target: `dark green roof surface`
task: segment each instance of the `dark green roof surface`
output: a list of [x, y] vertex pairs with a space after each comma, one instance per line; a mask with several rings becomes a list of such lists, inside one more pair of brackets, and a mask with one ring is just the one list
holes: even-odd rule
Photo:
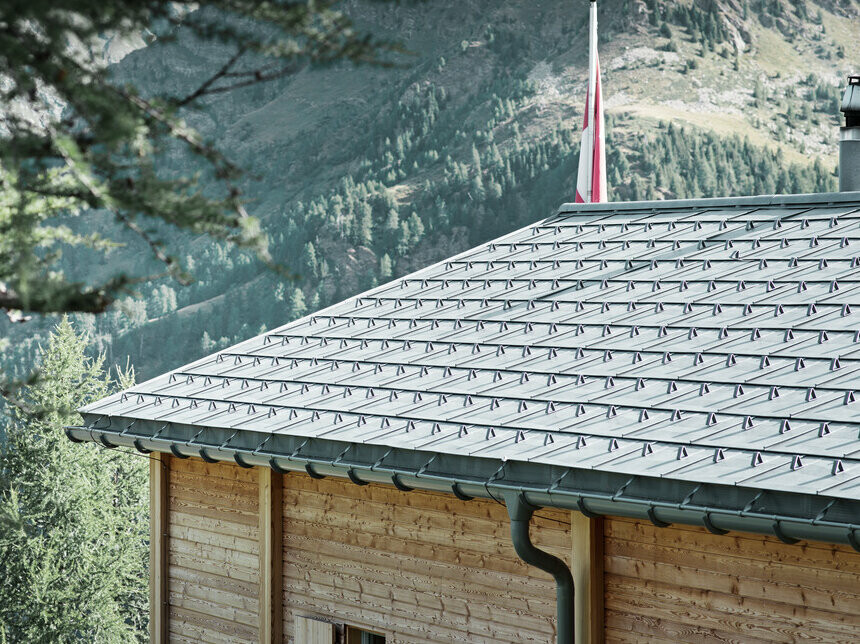
[[85, 407], [86, 422], [121, 426], [140, 421], [313, 438], [504, 461], [522, 461], [589, 470], [860, 500], [860, 303], [860, 192], [796, 196], [563, 206], [555, 216]]

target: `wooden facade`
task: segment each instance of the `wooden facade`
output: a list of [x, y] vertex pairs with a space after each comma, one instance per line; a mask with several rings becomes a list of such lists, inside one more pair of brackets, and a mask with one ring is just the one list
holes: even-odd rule
[[[334, 629], [310, 618], [357, 627], [385, 635], [386, 643], [553, 642], [556, 586], [548, 575], [519, 561], [511, 546], [507, 511], [500, 503], [485, 500], [461, 501], [450, 495], [396, 489], [329, 478], [317, 480], [302, 474], [279, 476], [263, 470], [165, 457], [164, 476], [170, 489], [152, 504], [165, 503], [167, 616], [170, 641], [238, 642], [277, 641], [302, 644], [296, 633], [334, 633]], [[813, 543], [788, 546], [771, 537], [742, 534], [716, 536], [694, 527], [657, 528], [647, 522], [615, 518], [594, 522], [566, 511], [542, 508], [531, 521], [534, 544], [566, 560], [579, 582], [578, 593], [592, 599], [580, 610], [594, 622], [588, 641], [637, 642], [728, 642], [857, 641], [860, 633], [860, 556], [849, 548]], [[574, 543], [588, 554], [572, 553]]]
[[168, 568], [169, 629], [171, 641], [234, 642], [259, 642], [259, 516], [259, 475], [257, 471], [228, 464], [209, 464], [197, 459], [183, 460], [169, 457], [169, 519]]
[[860, 642], [860, 555], [849, 547], [808, 542], [789, 546], [772, 537], [741, 533], [715, 536], [703, 528], [684, 526], [658, 528], [647, 522], [613, 518], [605, 524], [605, 622], [608, 642], [739, 642], [754, 644], [761, 642]]

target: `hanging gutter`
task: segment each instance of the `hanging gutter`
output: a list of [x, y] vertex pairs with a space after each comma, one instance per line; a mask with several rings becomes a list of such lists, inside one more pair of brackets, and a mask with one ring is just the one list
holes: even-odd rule
[[577, 510], [589, 516], [621, 516], [648, 520], [660, 528], [676, 523], [701, 526], [718, 535], [732, 530], [771, 535], [790, 545], [803, 539], [850, 545], [860, 553], [860, 502], [816, 495], [765, 491], [728, 485], [717, 485], [514, 461], [506, 461], [285, 435], [261, 434], [256, 432], [94, 416], [84, 417], [88, 425], [65, 428], [69, 440], [97, 442], [109, 448], [128, 447], [146, 453], [154, 451], [172, 454], [179, 458], [198, 457], [208, 462], [229, 461], [244, 467], [265, 466], [280, 472], [304, 472], [315, 478], [330, 476], [345, 478], [359, 485], [371, 483], [390, 484], [404, 491], [414, 489], [451, 493], [463, 500], [478, 497], [500, 501], [512, 492], [532, 506]]

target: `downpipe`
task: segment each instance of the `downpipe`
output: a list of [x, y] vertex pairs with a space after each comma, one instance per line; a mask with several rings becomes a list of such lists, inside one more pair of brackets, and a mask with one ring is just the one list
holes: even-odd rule
[[517, 554], [523, 561], [552, 575], [556, 581], [557, 603], [557, 644], [574, 644], [574, 583], [570, 570], [562, 560], [535, 547], [530, 538], [529, 532], [531, 516], [537, 508], [526, 502], [522, 493], [506, 492], [504, 497], [510, 520], [512, 543]]

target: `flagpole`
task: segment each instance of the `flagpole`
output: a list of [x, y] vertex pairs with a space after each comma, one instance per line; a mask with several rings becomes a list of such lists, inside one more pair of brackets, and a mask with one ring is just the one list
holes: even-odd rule
[[[595, 70], [596, 66], [597, 34], [597, 5], [596, 0], [590, 0], [589, 33], [589, 75], [587, 101], [588, 117], [588, 140], [594, 142], [595, 120], [596, 88], [596, 79]], [[593, 192], [592, 188], [593, 178], [593, 167], [591, 162], [589, 162], [587, 168], [586, 204], [593, 202]]]
[[597, 7], [596, 0], [590, 0], [589, 7], [588, 61], [589, 65], [585, 106], [575, 197], [576, 203], [596, 203], [606, 200], [606, 190], [603, 105], [599, 65], [597, 27]]

